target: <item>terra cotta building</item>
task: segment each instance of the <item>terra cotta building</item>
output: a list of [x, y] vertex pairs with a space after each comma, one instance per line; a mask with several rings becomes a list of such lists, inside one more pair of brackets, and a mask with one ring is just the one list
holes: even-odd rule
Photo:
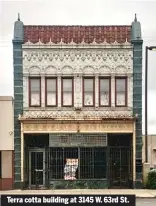
[[142, 46], [141, 27], [135, 16], [134, 22], [130, 25], [112, 26], [46, 26], [24, 25], [20, 19], [15, 22], [14, 29], [13, 49], [14, 67], [14, 131], [15, 153], [15, 180], [14, 184], [15, 188], [100, 188], [136, 188], [141, 187], [142, 181]]

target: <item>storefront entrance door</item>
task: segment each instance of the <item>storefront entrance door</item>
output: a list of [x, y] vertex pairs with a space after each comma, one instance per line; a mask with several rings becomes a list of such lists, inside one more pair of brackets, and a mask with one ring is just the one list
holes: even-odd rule
[[43, 149], [31, 149], [33, 150], [29, 150], [29, 187], [36, 186], [36, 187], [39, 186], [44, 186], [45, 184], [45, 150]]
[[110, 188], [125, 188], [127, 189], [132, 187], [132, 148], [130, 147], [109, 147], [109, 178]]

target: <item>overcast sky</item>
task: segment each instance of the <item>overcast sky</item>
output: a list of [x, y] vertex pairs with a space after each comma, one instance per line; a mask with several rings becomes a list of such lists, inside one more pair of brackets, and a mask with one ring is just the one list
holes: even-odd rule
[[[121, 25], [130, 25], [134, 18], [134, 14], [137, 13], [137, 19], [141, 22], [142, 28], [142, 34], [144, 42], [143, 47], [152, 45], [156, 45], [156, 0], [149, 0], [145, 1], [139, 0], [79, 0], [16, 0], [18, 1], [10, 0], [0, 0], [0, 95], [9, 95], [13, 96], [13, 70], [12, 47], [13, 27], [14, 23], [17, 19], [17, 14], [19, 11], [22, 22], [27, 25], [29, 24], [56, 25]], [[156, 52], [150, 52], [149, 55], [149, 99], [149, 104], [148, 108], [149, 114], [149, 133], [156, 134], [156, 115], [155, 111], [156, 99]], [[144, 122], [144, 110], [143, 112], [143, 124]], [[143, 55], [143, 65], [145, 60]]]

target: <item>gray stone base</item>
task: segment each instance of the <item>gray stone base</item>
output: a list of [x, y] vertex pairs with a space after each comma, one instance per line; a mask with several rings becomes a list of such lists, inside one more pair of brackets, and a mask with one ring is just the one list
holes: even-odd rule
[[55, 181], [50, 181], [49, 189], [107, 189], [108, 187], [108, 185], [107, 180], [75, 180], [77, 181], [70, 180], [72, 181], [68, 180], [57, 181], [53, 180]]
[[137, 180], [133, 183], [134, 187], [132, 188], [137, 189], [143, 189], [143, 184], [142, 180]]
[[[102, 179], [104, 180], [74, 180], [76, 181], [70, 180], [53, 180], [49, 181], [49, 185], [47, 184], [43, 187], [39, 187], [35, 186], [30, 188], [28, 186], [28, 182], [21, 182], [15, 183], [16, 188], [14, 189], [36, 189], [38, 190], [49, 189], [53, 190], [58, 189], [62, 190], [60, 189], [113, 189], [113, 188], [109, 188], [108, 181], [107, 179]], [[142, 180], [138, 180], [134, 182], [131, 182], [130, 186], [129, 184], [129, 188], [114, 188], [115, 189], [142, 189], [143, 187], [143, 185]]]
[[23, 189], [23, 183], [21, 182], [14, 182], [14, 189]]

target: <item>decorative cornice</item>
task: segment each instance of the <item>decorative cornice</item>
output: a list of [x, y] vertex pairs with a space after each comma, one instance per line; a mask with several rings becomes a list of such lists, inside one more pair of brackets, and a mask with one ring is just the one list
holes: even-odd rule
[[[43, 120], [64, 120], [69, 121], [90, 120], [109, 120], [122, 119], [120, 120], [129, 119], [137, 119], [137, 113], [135, 116], [130, 113], [132, 112], [118, 112], [114, 111], [106, 112], [99, 111], [93, 112], [66, 112], [63, 114], [64, 113], [60, 111], [56, 112], [40, 111], [33, 112], [29, 111], [30, 112], [26, 112], [22, 115], [19, 115], [18, 120], [22, 121], [27, 120], [38, 120], [36, 121]], [[99, 114], [102, 113], [101, 115]]]
[[75, 43], [72, 39], [72, 41], [68, 43], [63, 42], [62, 38], [61, 41], [57, 43], [53, 43], [51, 40], [47, 43], [42, 43], [40, 39], [39, 40], [37, 43], [33, 43], [30, 41], [27, 42], [23, 44], [23, 48], [29, 48], [27, 49], [36, 48], [40, 48], [38, 49], [47, 48], [45, 49], [50, 48], [83, 48], [102, 48], [131, 48], [134, 46], [131, 43], [126, 40], [124, 43], [119, 43], [116, 41], [115, 41], [112, 43], [108, 43], [105, 38], [104, 42], [98, 43], [95, 40], [91, 43], [86, 43], [83, 39], [83, 41], [79, 43]]

